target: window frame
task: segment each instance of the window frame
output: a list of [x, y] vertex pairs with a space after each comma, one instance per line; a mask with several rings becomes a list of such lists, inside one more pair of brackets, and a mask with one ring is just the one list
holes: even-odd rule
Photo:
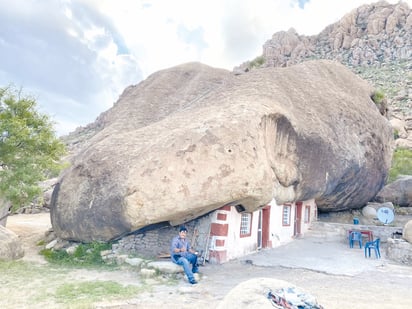
[[304, 219], [304, 223], [309, 223], [310, 221], [310, 213], [311, 207], [309, 205], [305, 205]]
[[284, 204], [282, 210], [282, 226], [290, 226], [291, 224], [291, 212], [292, 208], [291, 204]]
[[[249, 237], [252, 235], [252, 225], [253, 213], [249, 212], [243, 212], [239, 215], [241, 215], [240, 220], [240, 225], [239, 232], [240, 238]], [[244, 232], [245, 224], [248, 224], [248, 231], [246, 230], [247, 233]], [[243, 219], [246, 214], [248, 217], [249, 222], [243, 220]]]

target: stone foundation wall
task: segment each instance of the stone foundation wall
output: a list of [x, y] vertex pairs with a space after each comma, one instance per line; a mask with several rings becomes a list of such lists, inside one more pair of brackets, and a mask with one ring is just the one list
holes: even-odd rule
[[408, 242], [403, 239], [395, 239], [389, 238], [387, 242], [386, 253], [386, 257], [389, 259], [403, 264], [412, 266], [412, 244]]
[[320, 237], [326, 240], [330, 240], [334, 241], [338, 239], [343, 242], [347, 242], [348, 232], [350, 230], [369, 230], [373, 232], [373, 239], [380, 238], [383, 243], [387, 242], [388, 238], [392, 237], [393, 233], [398, 232], [402, 232], [403, 228], [402, 227], [386, 226], [365, 225], [361, 224], [355, 225], [356, 224], [351, 224], [333, 223], [317, 221], [312, 223], [311, 231], [307, 234], [314, 236]]
[[348, 231], [357, 229], [360, 230], [372, 230], [374, 239], [379, 237], [385, 245], [385, 257], [390, 260], [403, 264], [412, 266], [412, 244], [403, 239], [402, 236], [394, 235], [397, 232], [403, 233], [403, 227], [383, 226], [357, 225], [350, 224], [332, 223], [318, 222], [313, 223], [310, 235], [312, 236], [319, 237], [326, 241], [338, 241], [347, 242]]
[[[153, 227], [137, 233], [126, 236], [117, 241], [117, 243], [113, 244], [112, 249], [116, 253], [132, 255], [151, 259], [166, 254], [170, 254], [170, 247], [172, 239], [179, 234], [179, 226], [163, 226], [161, 227]], [[208, 247], [207, 240], [208, 242], [207, 234], [209, 233], [210, 219], [210, 214], [183, 224], [187, 227], [188, 231], [187, 237], [194, 249], [199, 251], [204, 250]], [[195, 229], [197, 234], [195, 237], [194, 233]]]
[[117, 243], [112, 245], [112, 250], [117, 253], [140, 256], [146, 258], [153, 258], [157, 256], [161, 253], [168, 253], [171, 241], [174, 235], [178, 235], [178, 227], [165, 227], [158, 229], [149, 231], [137, 234], [133, 234], [122, 238]]

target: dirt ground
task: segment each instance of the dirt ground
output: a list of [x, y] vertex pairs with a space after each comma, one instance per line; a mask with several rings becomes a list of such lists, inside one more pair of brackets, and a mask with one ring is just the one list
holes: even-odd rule
[[[174, 285], [153, 280], [151, 292], [144, 292], [133, 298], [109, 303], [105, 302], [96, 303], [94, 308], [215, 308], [228, 292], [238, 284], [247, 280], [261, 277], [274, 278], [284, 280], [303, 289], [317, 298], [319, 304], [328, 309], [339, 308], [363, 309], [368, 308], [391, 308], [408, 309], [412, 308], [412, 296], [410, 292], [412, 285], [412, 267], [386, 262], [379, 267], [354, 275], [339, 275], [305, 269], [298, 266], [292, 268], [279, 266], [273, 267], [260, 267], [245, 263], [240, 260], [236, 260], [220, 265], [207, 265], [200, 268], [201, 276], [199, 284], [191, 286], [184, 279]], [[36, 244], [44, 237], [44, 233], [51, 227], [48, 213], [10, 216], [6, 227], [15, 232], [22, 239], [26, 253], [23, 259], [31, 262], [45, 264], [44, 260], [38, 253], [39, 249]], [[126, 285], [139, 284], [140, 279], [137, 273], [129, 270], [107, 271], [93, 271], [76, 269], [67, 274], [67, 280], [85, 279], [96, 280], [111, 280]], [[25, 289], [38, 288], [36, 282], [26, 282]], [[283, 250], [281, 247], [269, 250]], [[303, 262], [306, 256], [302, 254], [301, 258]], [[5, 291], [0, 287], [0, 295]], [[10, 298], [14, 295], [6, 295]]]

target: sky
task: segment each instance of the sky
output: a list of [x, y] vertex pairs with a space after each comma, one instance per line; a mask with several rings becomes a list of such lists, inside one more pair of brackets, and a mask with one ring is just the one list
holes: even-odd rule
[[[244, 62], [261, 55], [263, 45], [275, 33], [293, 28], [301, 35], [315, 35], [354, 9], [364, 4], [378, 2], [362, 0], [0, 0], [0, 87], [14, 86], [36, 99], [39, 111], [50, 116], [58, 136], [65, 135], [92, 122], [103, 112], [112, 107], [126, 87], [137, 84], [154, 72], [188, 62], [197, 61], [215, 67], [230, 70]], [[402, 0], [408, 3], [412, 9], [412, 0]], [[391, 3], [399, 2], [387, 0]]]

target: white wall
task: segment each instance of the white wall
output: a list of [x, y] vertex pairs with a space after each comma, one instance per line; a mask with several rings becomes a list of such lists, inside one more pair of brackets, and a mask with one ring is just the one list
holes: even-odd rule
[[[213, 213], [212, 218], [212, 222], [223, 224], [228, 224], [228, 236], [212, 236], [210, 250], [225, 250], [227, 254], [227, 260], [231, 260], [240, 257], [244, 256], [257, 250], [257, 232], [259, 216], [259, 211], [253, 212], [252, 217], [251, 236], [240, 237], [240, 232], [241, 214], [237, 212], [236, 207], [230, 207], [230, 210], [219, 210]], [[291, 204], [290, 225], [282, 227], [283, 205], [277, 205], [273, 199], [270, 204], [271, 208], [270, 215], [270, 219], [269, 242], [270, 240], [273, 248], [288, 243], [294, 239], [294, 222], [296, 207], [294, 203]], [[317, 220], [316, 216], [317, 212], [314, 200], [310, 200], [302, 203], [301, 237], [307, 232], [310, 226], [310, 221]], [[310, 205], [310, 220], [307, 224], [304, 221], [305, 206]], [[217, 239], [225, 241], [224, 247], [213, 247]], [[227, 214], [227, 219], [224, 221], [217, 220], [217, 213]]]
[[303, 202], [303, 210], [302, 221], [304, 218], [304, 207], [308, 205], [308, 206], [312, 207], [310, 209], [310, 216], [308, 224], [303, 222], [303, 226], [302, 233], [307, 233], [311, 226], [311, 223], [318, 220], [317, 216], [318, 214], [317, 210], [317, 206], [314, 199], [313, 199]]
[[228, 234], [226, 242], [227, 256], [228, 260], [243, 256], [249, 253], [257, 251], [257, 236], [258, 216], [258, 212], [254, 212], [252, 216], [252, 231], [251, 236], [244, 237], [240, 238], [240, 228], [241, 214], [236, 211], [235, 207], [231, 207], [231, 211], [228, 214], [228, 218], [229, 227]]
[[[269, 205], [271, 206], [270, 220], [270, 224], [269, 239], [272, 243], [272, 247], [276, 247], [286, 243], [292, 240], [293, 232], [293, 223], [289, 226], [282, 226], [283, 205], [277, 205], [275, 200], [272, 200]], [[292, 204], [291, 211], [291, 218], [295, 217], [294, 216], [295, 212], [294, 204]]]
[[[291, 203], [290, 226], [283, 226], [282, 223], [283, 209], [283, 205], [277, 205], [275, 200], [272, 200], [269, 205], [271, 206], [269, 240], [273, 241], [272, 242], [272, 247], [276, 247], [282, 245], [291, 241], [294, 239], [294, 221], [296, 209], [295, 203]], [[317, 220], [316, 216], [317, 214], [316, 205], [314, 199], [302, 202], [302, 212], [301, 233], [302, 237], [308, 230], [312, 221]], [[308, 223], [304, 223], [305, 206], [310, 206], [310, 217]]]

